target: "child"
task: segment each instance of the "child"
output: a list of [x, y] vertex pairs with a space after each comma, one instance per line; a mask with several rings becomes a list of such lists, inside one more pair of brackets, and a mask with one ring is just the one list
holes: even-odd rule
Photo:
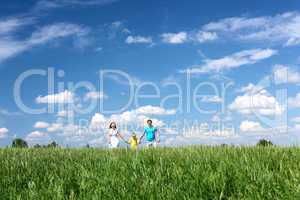
[[132, 133], [132, 135], [127, 143], [130, 144], [131, 149], [133, 150], [137, 150], [139, 142], [137, 137], [135, 133]]

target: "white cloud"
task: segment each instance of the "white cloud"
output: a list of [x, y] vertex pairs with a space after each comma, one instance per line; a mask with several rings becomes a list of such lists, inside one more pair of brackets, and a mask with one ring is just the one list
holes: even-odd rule
[[106, 127], [107, 121], [106, 117], [100, 113], [95, 113], [91, 120], [90, 125], [91, 123], [91, 128], [95, 128], [99, 127], [103, 128]]
[[14, 112], [6, 110], [7, 109], [1, 109], [0, 107], [0, 115], [11, 116], [19, 116], [23, 114], [19, 112]]
[[115, 121], [120, 124], [123, 125], [133, 125], [137, 127], [141, 127], [145, 126], [148, 119], [151, 119], [153, 122], [154, 126], [160, 127], [165, 125], [166, 124], [162, 121], [158, 119], [151, 117], [145, 115], [139, 114], [134, 110], [132, 111], [127, 111], [122, 113], [118, 115], [112, 115], [109, 120], [110, 121]]
[[36, 102], [42, 104], [40, 103], [49, 104], [58, 104], [73, 103], [75, 97], [73, 93], [67, 90], [64, 90], [66, 91], [60, 93], [44, 96], [40, 96], [36, 98]]
[[0, 129], [0, 139], [3, 138], [4, 138], [8, 135], [7, 134], [9, 131], [7, 128], [3, 127], [1, 128]]
[[113, 80], [113, 81], [122, 85], [136, 86], [140, 84], [141, 84], [142, 81], [136, 77], [135, 77], [131, 75], [128, 76], [130, 77], [127, 77], [122, 74], [118, 74], [110, 73], [111, 74], [106, 74], [105, 77], [106, 78]]
[[127, 28], [123, 28], [122, 31], [122, 33], [126, 34], [130, 34], [132, 32]]
[[74, 124], [70, 123], [72, 124], [67, 124], [62, 127], [61, 134], [64, 136], [79, 136], [86, 137], [90, 136], [90, 134], [87, 130], [86, 127], [82, 126], [81, 126]]
[[255, 85], [252, 83], [250, 83], [246, 86], [242, 87], [239, 91], [239, 92], [248, 93], [256, 93], [264, 89], [264, 87], [259, 85]]
[[46, 0], [41, 0], [37, 2], [34, 8], [35, 11], [38, 11], [51, 9], [62, 7], [59, 4], [54, 1]]
[[113, 28], [119, 28], [124, 24], [120, 21], [115, 21], [113, 22], [112, 22], [110, 26]]
[[97, 47], [96, 49], [95, 47], [95, 52], [102, 52], [103, 51], [103, 47]]
[[237, 96], [233, 102], [229, 105], [229, 109], [237, 112], [244, 115], [257, 114], [259, 114], [265, 116], [270, 116], [279, 115], [283, 113], [285, 108], [281, 105], [279, 103], [274, 96], [270, 95], [266, 90], [262, 90], [257, 93], [251, 94], [249, 93], [245, 93], [245, 94], [241, 96]]
[[275, 65], [273, 70], [274, 78], [274, 79], [277, 84], [284, 83], [300, 83], [300, 73], [298, 71], [294, 70], [290, 67], [282, 65]]
[[62, 117], [66, 117], [68, 115], [68, 111], [64, 110], [62, 110], [58, 112], [57, 115], [57, 116]]
[[296, 123], [300, 123], [300, 117], [296, 117], [291, 120]]
[[114, 114], [109, 117], [105, 117], [103, 114], [99, 113], [95, 113], [95, 114], [92, 118], [90, 123], [90, 127], [93, 129], [104, 129], [109, 126], [107, 125], [111, 122], [114, 121], [121, 125], [133, 125], [137, 127], [143, 127], [148, 119], [152, 119], [154, 125], [160, 127], [164, 126], [165, 124], [164, 122], [158, 119], [149, 116], [155, 115], [157, 116], [168, 115], [172, 115], [176, 114], [176, 110], [172, 109], [165, 109], [160, 107], [152, 106], [148, 105], [148, 106], [139, 107], [139, 108], [121, 113], [119, 114]]
[[18, 54], [28, 50], [38, 45], [41, 45], [46, 43], [57, 39], [64, 38], [72, 36], [75, 36], [75, 38], [81, 38], [86, 37], [89, 31], [87, 28], [74, 24], [62, 23], [58, 23], [41, 27], [37, 30], [33, 31], [31, 37], [20, 40], [21, 39], [15, 39], [15, 35], [13, 32], [17, 31], [21, 27], [32, 23], [33, 20], [25, 18], [24, 19], [20, 18], [9, 19], [4, 21], [0, 21], [0, 26], [8, 26], [2, 29], [2, 32], [0, 32], [0, 63], [7, 59], [17, 55]]
[[181, 32], [177, 33], [164, 33], [161, 35], [163, 42], [173, 44], [181, 44], [187, 41], [188, 39], [188, 34], [185, 32]]
[[10, 33], [15, 32], [25, 26], [33, 23], [34, 20], [31, 18], [21, 18], [15, 17], [13, 18], [9, 18], [5, 20], [0, 21], [0, 35], [6, 35]]
[[222, 137], [220, 138], [234, 137], [236, 136], [235, 131], [235, 130], [231, 128], [220, 130], [222, 129], [211, 129], [208, 123], [202, 123], [202, 124], [188, 128], [184, 129], [183, 132], [183, 136], [186, 138], [201, 138]]
[[128, 36], [125, 42], [128, 44], [144, 43], [149, 43], [147, 44], [151, 43], [150, 44], [153, 42], [151, 37], [135, 36]]
[[88, 140], [92, 137], [96, 136], [100, 136], [101, 135], [96, 135], [90, 130], [88, 126], [79, 124], [80, 125], [78, 125], [71, 123], [66, 123], [58, 122], [56, 123], [52, 123], [47, 129], [47, 133], [51, 133], [51, 135], [55, 135], [61, 138], [63, 138], [63, 142], [70, 142], [74, 144], [74, 143], [87, 141]]
[[246, 120], [244, 121], [242, 121], [240, 125], [240, 130], [243, 132], [251, 132], [264, 131], [264, 129], [259, 122], [252, 121]]
[[75, 24], [61, 23], [55, 23], [57, 24], [48, 25], [43, 27], [36, 31], [32, 34], [31, 38], [29, 38], [28, 43], [30, 46], [39, 44], [43, 44], [54, 39], [62, 38], [75, 35], [76, 36], [80, 37], [86, 35], [89, 31], [88, 29], [81, 26]]
[[209, 41], [213, 41], [217, 39], [218, 39], [218, 35], [214, 32], [200, 31], [195, 35], [195, 40], [198, 42], [203, 43]]
[[237, 135], [235, 134], [234, 130], [213, 130], [215, 131], [211, 131], [204, 133], [204, 136], [213, 137], [233, 137]]
[[220, 20], [216, 22], [212, 22], [203, 26], [203, 30], [208, 31], [216, 31], [219, 35], [221, 34], [225, 37], [229, 37], [233, 39], [237, 39], [247, 41], [277, 42], [282, 43], [286, 46], [300, 45], [300, 16], [299, 12], [287, 12], [285, 13], [273, 16], [252, 17], [239, 17], [227, 18]]
[[202, 43], [217, 40], [218, 38], [218, 37], [217, 33], [213, 32], [205, 31], [202, 30], [198, 31], [192, 31], [188, 32], [184, 31], [176, 33], [165, 33], [161, 34], [162, 40], [164, 43], [175, 44], [180, 44], [188, 42], [191, 42]]
[[96, 5], [100, 6], [113, 3], [118, 1], [120, 0], [84, 0], [86, 1], [78, 0], [59, 0], [59, 2], [67, 4], [78, 5], [83, 5], [96, 6]]
[[218, 97], [220, 96], [212, 95], [208, 95], [206, 96], [202, 96], [201, 100], [202, 102], [211, 103], [221, 103], [223, 101], [222, 98]]
[[0, 38], [0, 63], [7, 59], [12, 57], [28, 49], [29, 48], [27, 44], [23, 41], [19, 42], [20, 41], [16, 41], [10, 38]]
[[208, 24], [204, 25], [203, 29], [205, 30], [214, 31], [221, 31], [232, 32], [240, 30], [244, 28], [258, 28], [265, 25], [267, 22], [267, 21], [264, 17], [258, 18], [252, 18], [238, 17], [235, 17], [231, 18], [226, 18], [221, 20], [217, 22], [212, 22]]
[[34, 141], [45, 140], [43, 139], [48, 140], [49, 138], [49, 137], [47, 133], [39, 131], [34, 131], [30, 133], [26, 136], [26, 140], [30, 141]]
[[42, 11], [52, 9], [67, 7], [69, 7], [71, 8], [75, 6], [102, 6], [113, 3], [118, 1], [120, 0], [84, 0], [86, 1], [78, 0], [39, 0], [35, 6], [34, 10], [37, 11]]
[[300, 93], [299, 93], [294, 97], [292, 97], [288, 99], [288, 104], [290, 108], [300, 108]]
[[[140, 115], [133, 111], [127, 111], [117, 115], [113, 115], [110, 117], [110, 121], [115, 121], [121, 124], [135, 124], [139, 126], [140, 127], [145, 125], [146, 124], [146, 120], [150, 119], [150, 117], [148, 117], [144, 115]], [[156, 126], [158, 126], [164, 123], [159, 120], [155, 119], [151, 118], [152, 119], [155, 125]], [[154, 121], [155, 120], [155, 123]]]
[[277, 52], [276, 50], [270, 49], [252, 49], [250, 50], [246, 50], [239, 52], [233, 54], [219, 59], [205, 59], [203, 65], [198, 66], [187, 69], [181, 72], [195, 73], [194, 74], [204, 73], [217, 72], [225, 70], [229, 70], [231, 69], [241, 67], [239, 66], [254, 64], [260, 61], [268, 58], [276, 54]]
[[298, 131], [299, 129], [300, 131], [300, 124], [295, 124], [294, 129]]
[[60, 117], [69, 117], [74, 116], [74, 111], [70, 110], [60, 110], [59, 112], [58, 110], [57, 116]]
[[59, 123], [52, 123], [47, 129], [48, 132], [57, 132], [62, 131], [63, 127], [63, 124]]
[[130, 30], [126, 27], [124, 22], [122, 21], [115, 21], [105, 26], [105, 32], [107, 33], [108, 39], [112, 40], [119, 36], [122, 37], [125, 35], [126, 35], [130, 34]]
[[263, 127], [261, 123], [256, 121], [244, 120], [246, 121], [242, 121], [240, 125], [240, 129], [241, 133], [245, 134], [258, 135], [256, 136], [263, 135], [287, 134], [289, 129], [287, 126], [283, 125], [274, 124], [273, 126], [269, 127]]
[[93, 139], [89, 141], [88, 142], [89, 145], [94, 146], [104, 146], [108, 143], [107, 142], [104, 137], [100, 137], [100, 138]]
[[49, 127], [49, 123], [41, 121], [39, 121], [35, 123], [34, 128], [42, 129], [47, 128]]
[[215, 115], [211, 118], [212, 123], [213, 122], [221, 122], [221, 117], [217, 114]]
[[174, 109], [167, 110], [167, 109], [160, 107], [148, 105], [147, 106], [143, 106], [136, 109], [135, 112], [139, 114], [156, 115], [172, 115], [176, 114], [176, 110]]
[[86, 93], [85, 98], [85, 100], [90, 100], [90, 99], [94, 100], [93, 99], [95, 100], [100, 99], [104, 99], [108, 98], [106, 94], [105, 93], [101, 91], [97, 92], [93, 91], [94, 92], [90, 92]]
[[[44, 142], [50, 138], [50, 134], [58, 136], [63, 138], [64, 144], [74, 144], [78, 145], [79, 143], [84, 145], [88, 143], [95, 145], [102, 145], [106, 144], [105, 139], [105, 135], [109, 125], [113, 121], [115, 121], [122, 132], [122, 134], [129, 135], [131, 131], [136, 131], [140, 129], [146, 125], [146, 120], [151, 118], [142, 113], [154, 115], [169, 115], [174, 113], [176, 111], [165, 109], [159, 109], [159, 107], [152, 106], [145, 106], [144, 108], [142, 107], [136, 109], [113, 115], [107, 117], [100, 113], [95, 113], [88, 124], [83, 124], [79, 125], [67, 123], [59, 122], [52, 123], [47, 126], [43, 123], [36, 123], [36, 127], [41, 127], [46, 128], [46, 132], [36, 131], [28, 134], [27, 140], [33, 142]], [[166, 124], [161, 120], [151, 117], [155, 126], [162, 128]], [[170, 131], [166, 129], [162, 129], [164, 131]], [[140, 134], [139, 130], [137, 134]]]

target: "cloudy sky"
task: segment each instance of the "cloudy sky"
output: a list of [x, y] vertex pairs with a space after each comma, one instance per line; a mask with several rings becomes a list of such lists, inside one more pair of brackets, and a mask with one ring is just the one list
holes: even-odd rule
[[271, 139], [275, 144], [286, 145], [300, 144], [300, 4], [298, 0], [281, 1], [263, 0], [244, 1], [238, 0], [230, 0], [222, 2], [217, 0], [204, 1], [192, 0], [188, 1], [170, 0], [153, 1], [139, 0], [31, 0], [26, 2], [19, 0], [2, 0], [0, 8], [0, 146], [10, 145], [12, 139], [18, 137], [26, 139], [31, 145], [56, 140], [60, 145], [71, 146], [106, 146], [105, 136], [108, 124], [115, 120], [126, 137], [133, 131], [141, 134], [145, 121], [149, 118], [153, 119], [155, 125], [160, 129], [162, 145], [174, 146], [196, 144], [218, 144], [222, 143], [252, 145], [262, 138]]

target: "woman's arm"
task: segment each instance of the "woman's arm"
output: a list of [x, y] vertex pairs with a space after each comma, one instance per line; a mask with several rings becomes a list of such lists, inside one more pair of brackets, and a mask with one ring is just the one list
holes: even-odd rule
[[111, 134], [109, 132], [107, 135], [107, 139], [110, 145], [111, 141]]
[[117, 137], [121, 139], [126, 142], [126, 141], [122, 135], [118, 132], [117, 135]]

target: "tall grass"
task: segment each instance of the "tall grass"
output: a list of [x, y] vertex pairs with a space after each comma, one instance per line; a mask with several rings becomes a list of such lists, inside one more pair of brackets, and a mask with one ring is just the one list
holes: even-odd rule
[[300, 199], [300, 148], [258, 147], [237, 148], [229, 147], [188, 147], [186, 148], [170, 148], [146, 149], [136, 153], [131, 151], [123, 150], [110, 151], [106, 150], [88, 149], [0, 149], [0, 199], [181, 199]]

